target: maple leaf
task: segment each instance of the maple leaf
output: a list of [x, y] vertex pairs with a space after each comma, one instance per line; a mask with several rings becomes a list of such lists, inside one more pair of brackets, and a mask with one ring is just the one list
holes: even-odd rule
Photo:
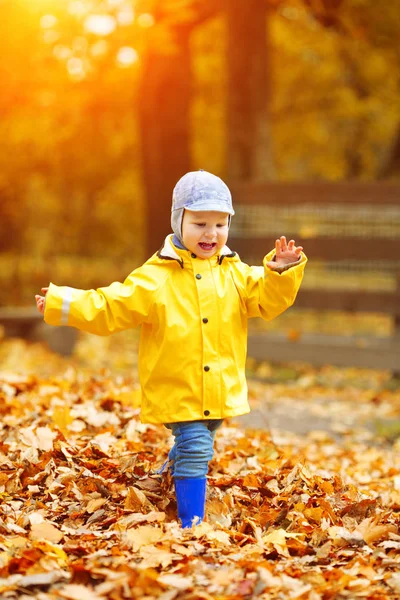
[[290, 533], [282, 529], [277, 529], [263, 536], [262, 537], [262, 543], [266, 549], [271, 550], [271, 546], [275, 549], [278, 554], [287, 557], [291, 557], [288, 549], [286, 540], [291, 538], [296, 539], [301, 537], [301, 535], [294, 533]]

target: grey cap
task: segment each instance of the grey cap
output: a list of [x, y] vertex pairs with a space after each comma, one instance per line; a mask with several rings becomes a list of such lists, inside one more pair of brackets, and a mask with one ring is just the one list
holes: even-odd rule
[[187, 173], [178, 181], [173, 191], [172, 211], [182, 209], [186, 209], [192, 211], [217, 211], [227, 213], [230, 215], [235, 215], [232, 204], [232, 199], [230, 191], [227, 185], [218, 177], [204, 170], [200, 170]]

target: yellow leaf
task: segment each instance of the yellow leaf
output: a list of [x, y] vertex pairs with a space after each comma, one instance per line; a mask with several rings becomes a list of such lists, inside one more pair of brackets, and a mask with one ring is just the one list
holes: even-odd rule
[[389, 535], [389, 533], [397, 533], [397, 526], [390, 524], [379, 525], [374, 522], [373, 518], [366, 518], [360, 523], [356, 529], [363, 537], [366, 543], [369, 544]]
[[95, 512], [97, 510], [107, 502], [107, 499], [103, 498], [97, 498], [89, 501], [86, 508], [86, 511], [91, 514]]
[[45, 451], [49, 451], [53, 449], [53, 440], [57, 437], [57, 433], [53, 431], [47, 426], [45, 427], [37, 427], [36, 433], [38, 441], [38, 445], [37, 447], [41, 450]]
[[88, 587], [84, 585], [78, 584], [67, 584], [61, 590], [57, 590], [57, 594], [63, 598], [65, 598], [68, 600], [104, 600], [104, 597], [101, 597]]
[[253, 473], [248, 473], [243, 479], [243, 486], [250, 488], [254, 488], [257, 489], [260, 487], [260, 483], [258, 477]]
[[287, 538], [296, 538], [300, 537], [299, 534], [293, 534], [288, 532], [283, 529], [277, 529], [266, 535], [262, 537], [262, 541], [265, 547], [270, 550], [270, 545], [281, 555], [289, 558], [290, 556], [287, 546], [286, 541]]
[[44, 521], [39, 523], [33, 523], [31, 527], [30, 538], [33, 540], [46, 540], [51, 542], [58, 543], [63, 537], [63, 533], [58, 530], [54, 525], [47, 521]]
[[39, 540], [34, 542], [33, 546], [39, 549], [45, 553], [57, 559], [57, 561], [61, 566], [67, 565], [68, 561], [68, 556], [61, 547], [46, 540]]
[[125, 509], [135, 511], [133, 512], [138, 512], [145, 506], [149, 503], [148, 499], [142, 491], [134, 487], [128, 487], [128, 494], [125, 500], [124, 507]]
[[124, 539], [127, 545], [131, 547], [134, 552], [143, 546], [153, 544], [163, 539], [164, 535], [161, 529], [156, 528], [149, 525], [139, 526], [137, 529], [131, 529], [126, 532]]
[[58, 406], [54, 408], [52, 416], [53, 423], [65, 434], [67, 432], [69, 425], [74, 421], [70, 414], [70, 410], [68, 406]]
[[181, 590], [185, 590], [189, 588], [193, 585], [193, 579], [190, 577], [185, 577], [181, 575], [177, 574], [166, 574], [162, 575], [158, 578], [158, 582], [167, 586], [168, 587], [172, 587]]
[[321, 521], [323, 514], [323, 509], [319, 507], [315, 508], [309, 508], [304, 510], [304, 514], [308, 521], [314, 522], [319, 524]]
[[157, 547], [149, 545], [151, 546], [144, 546], [139, 550], [140, 555], [143, 560], [140, 564], [140, 569], [147, 568], [156, 568], [160, 566], [164, 569], [170, 565], [176, 557], [176, 555], [172, 553]]

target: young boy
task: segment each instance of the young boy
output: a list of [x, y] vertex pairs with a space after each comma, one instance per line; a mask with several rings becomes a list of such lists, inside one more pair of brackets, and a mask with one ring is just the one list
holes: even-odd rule
[[51, 284], [42, 290], [46, 297], [36, 295], [37, 306], [48, 324], [72, 326], [98, 335], [105, 335], [141, 325], [139, 356], [139, 375], [142, 395], [141, 420], [145, 423], [162, 423], [172, 430], [176, 441], [169, 455], [174, 482], [179, 517], [183, 527], [191, 527], [194, 518], [201, 521], [204, 517], [208, 463], [213, 455], [214, 437], [224, 418], [241, 415], [249, 412], [245, 374], [247, 335], [247, 322], [250, 317], [273, 319], [293, 304], [302, 280], [306, 258], [292, 240], [287, 243], [285, 236], [275, 241], [275, 248], [264, 259], [264, 266], [248, 266], [226, 246], [231, 218], [234, 214], [230, 191], [221, 179], [204, 170], [185, 174], [174, 187], [171, 224], [174, 234], [167, 237], [161, 249], [142, 266], [132, 272], [123, 283], [116, 282], [107, 287], [87, 291]]

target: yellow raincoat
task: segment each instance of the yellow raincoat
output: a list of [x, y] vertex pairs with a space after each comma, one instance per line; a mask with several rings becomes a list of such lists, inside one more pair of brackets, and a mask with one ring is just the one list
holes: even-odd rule
[[[128, 276], [124, 283], [116, 282], [107, 287], [91, 290], [82, 290], [50, 284], [46, 299], [44, 319], [50, 325], [67, 325], [98, 335], [105, 335], [141, 325], [139, 353], [139, 374], [142, 394], [141, 421], [147, 423], [165, 423], [206, 419], [218, 419], [249, 413], [245, 370], [248, 318], [255, 317], [271, 320], [293, 304], [302, 280], [306, 258], [304, 254], [296, 264], [280, 274], [264, 266], [250, 267], [226, 247], [217, 255], [209, 259], [200, 259], [186, 250], [181, 250], [173, 245], [172, 236], [168, 236], [161, 250]], [[274, 256], [273, 250], [264, 258], [264, 263]]]

